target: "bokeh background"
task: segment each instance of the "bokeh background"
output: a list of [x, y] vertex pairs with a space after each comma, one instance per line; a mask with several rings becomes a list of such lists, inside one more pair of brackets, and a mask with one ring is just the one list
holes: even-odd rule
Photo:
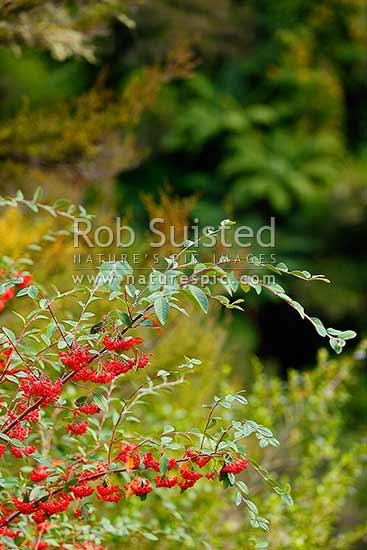
[[[247, 387], [252, 416], [279, 431], [283, 447], [274, 458], [269, 450], [266, 460], [280, 478], [291, 478], [297, 504], [290, 510], [284, 510], [274, 497], [260, 493], [273, 524], [272, 534], [261, 536], [256, 548], [329, 549], [363, 548], [361, 522], [365, 505], [361, 465], [364, 457], [363, 426], [366, 418], [363, 337], [366, 327], [364, 287], [367, 271], [364, 249], [367, 235], [365, 220], [367, 166], [366, 135], [366, 48], [365, 7], [362, 0], [280, 0], [273, 2], [258, 0], [149, 0], [57, 2], [0, 0], [0, 193], [7, 195], [21, 189], [26, 196], [42, 185], [46, 202], [64, 198], [84, 205], [106, 223], [119, 214], [139, 231], [137, 249], [143, 251], [149, 217], [162, 215], [178, 227], [199, 217], [201, 225], [215, 225], [225, 217], [255, 228], [276, 217], [276, 255], [291, 267], [328, 275], [333, 285], [289, 281], [287, 289], [314, 315], [323, 319], [326, 326], [356, 330], [359, 336], [342, 358], [329, 357], [317, 335], [286, 305], [262, 296], [247, 299], [245, 314], [213, 311], [208, 331], [196, 320], [195, 339], [191, 325], [181, 320], [153, 348], [163, 368], [169, 368], [185, 354], [200, 357], [206, 365], [195, 396], [187, 386], [171, 404], [159, 405], [148, 414], [152, 424], [173, 414], [188, 421], [196, 406], [216, 391]], [[209, 490], [200, 494], [193, 492], [185, 505], [180, 501], [160, 504], [159, 514], [150, 508], [131, 510], [132, 522], [156, 522], [168, 532], [164, 548], [247, 548], [255, 534], [225, 500], [219, 502]], [[36, 240], [50, 222], [4, 210], [0, 216], [1, 254], [37, 254]], [[62, 287], [70, 283], [72, 247], [53, 243], [36, 258], [39, 276], [46, 281], [51, 277]], [[154, 541], [138, 540], [140, 548], [156, 547]], [[112, 548], [121, 548], [121, 532]]]

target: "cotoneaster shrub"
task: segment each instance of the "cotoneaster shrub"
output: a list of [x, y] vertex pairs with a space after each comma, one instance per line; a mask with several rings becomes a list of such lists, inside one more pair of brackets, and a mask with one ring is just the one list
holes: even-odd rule
[[[19, 269], [20, 260], [2, 257], [0, 296], [2, 310], [12, 305], [15, 314], [20, 300], [29, 300], [33, 308], [25, 315], [18, 314], [18, 331], [2, 325], [0, 345], [1, 420], [0, 449], [2, 465], [0, 512], [1, 548], [29, 547], [38, 550], [48, 548], [88, 550], [102, 548], [104, 533], [91, 537], [88, 528], [88, 519], [100, 505], [126, 508], [130, 498], [144, 501], [152, 493], [164, 494], [173, 491], [184, 494], [196, 485], [217, 483], [233, 491], [235, 503], [246, 507], [252, 527], [268, 530], [270, 521], [261, 516], [250, 496], [252, 490], [238, 475], [250, 469], [269, 485], [288, 504], [292, 504], [289, 485], [280, 486], [248, 451], [247, 437], [255, 438], [260, 448], [280, 445], [270, 429], [244, 416], [243, 407], [248, 403], [242, 391], [213, 397], [204, 424], [179, 432], [169, 425], [145, 433], [126, 429], [125, 420], [131, 417], [139, 404], [154, 397], [164, 398], [164, 390], [172, 390], [183, 381], [186, 372], [200, 365], [200, 359], [186, 357], [171, 373], [154, 365], [154, 359], [144, 351], [144, 333], [163, 330], [172, 309], [186, 315], [185, 302], [191, 299], [207, 314], [210, 299], [214, 299], [230, 309], [242, 309], [243, 299], [229, 299], [241, 287], [229, 260], [223, 257], [216, 263], [199, 263], [195, 260], [183, 261], [183, 253], [198, 243], [190, 241], [179, 254], [162, 259], [166, 267], [152, 270], [147, 285], [127, 283], [134, 271], [126, 261], [102, 262], [95, 284], [89, 287], [74, 287], [62, 292], [50, 285], [37, 283], [37, 268], [31, 273]], [[319, 334], [327, 338], [335, 352], [340, 353], [347, 340], [356, 336], [353, 332], [325, 328], [321, 321], [306, 314], [300, 304], [289, 297], [278, 283], [266, 284], [250, 281], [242, 286], [244, 293], [269, 291], [283, 299], [315, 327]], [[1, 199], [1, 205], [27, 207], [36, 213], [43, 212], [73, 222], [75, 215], [88, 217], [83, 208], [41, 205], [39, 190], [32, 200], [26, 200], [20, 192], [14, 199]], [[288, 271], [286, 264], [263, 264], [255, 258], [254, 267], [272, 270], [280, 277], [288, 274], [309, 281], [316, 280], [327, 281], [323, 275], [313, 276], [306, 271]], [[139, 526], [140, 535], [149, 540], [159, 540], [156, 534]], [[78, 303], [79, 314], [68, 315], [68, 300]], [[226, 219], [213, 235], [234, 223]], [[217, 293], [218, 283], [222, 284], [229, 297]], [[95, 319], [96, 304], [105, 310]], [[202, 275], [206, 275], [205, 286], [201, 287]]]

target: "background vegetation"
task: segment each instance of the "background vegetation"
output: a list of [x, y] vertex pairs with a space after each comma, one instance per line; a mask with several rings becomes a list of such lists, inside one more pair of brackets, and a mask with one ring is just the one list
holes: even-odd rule
[[[305, 306], [329, 325], [356, 330], [361, 340], [366, 327], [363, 312], [363, 280], [367, 270], [363, 254], [366, 169], [366, 68], [363, 2], [359, 0], [280, 0], [276, 2], [245, 0], [197, 0], [45, 2], [41, 0], [1, 0], [0, 9], [0, 192], [10, 194], [20, 187], [27, 195], [41, 184], [49, 200], [66, 197], [95, 211], [108, 224], [116, 214], [124, 217], [141, 232], [135, 249], [142, 250], [149, 215], [163, 215], [177, 226], [199, 217], [201, 225], [212, 224], [229, 217], [256, 228], [276, 216], [277, 260], [331, 277], [331, 286], [290, 282], [291, 290]], [[111, 549], [130, 544], [141, 523], [165, 534], [164, 541], [134, 540], [141, 548], [242, 548], [309, 549], [345, 549], [362, 547], [361, 510], [365, 504], [361, 482], [363, 408], [365, 400], [361, 363], [365, 356], [363, 344], [342, 359], [328, 358], [317, 337], [286, 305], [264, 298], [246, 301], [246, 313], [226, 314], [224, 330], [213, 315], [210, 332], [183, 320], [151, 343], [163, 369], [176, 364], [184, 354], [199, 356], [204, 365], [197, 373], [196, 394], [187, 382], [173, 402], [148, 408], [145, 420], [151, 424], [187, 417], [212, 393], [247, 387], [252, 417], [273, 427], [283, 443], [279, 451], [268, 451], [267, 463], [281, 479], [291, 478], [296, 505], [285, 510], [275, 497], [261, 496], [272, 522], [271, 535], [259, 536], [226, 500], [219, 501], [211, 490], [190, 493], [186, 499], [130, 505], [124, 516], [111, 509], [111, 517], [95, 519], [98, 528], [111, 531]], [[12, 210], [1, 211], [1, 254], [32, 257], [40, 277], [66, 287], [71, 281], [73, 248], [67, 237], [38, 250], [43, 230], [60, 231], [44, 218], [36, 223]], [[12, 324], [11, 305], [0, 316]]]

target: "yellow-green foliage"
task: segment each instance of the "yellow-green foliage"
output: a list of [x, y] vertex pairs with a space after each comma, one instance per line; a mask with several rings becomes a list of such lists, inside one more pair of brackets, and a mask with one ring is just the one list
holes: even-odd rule
[[143, 113], [153, 105], [162, 86], [174, 78], [189, 76], [193, 65], [190, 53], [184, 43], [178, 43], [177, 47], [167, 55], [164, 63], [143, 67], [134, 72], [122, 88], [113, 91], [105, 86], [106, 75], [102, 72], [94, 87], [75, 98], [44, 105], [34, 108], [26, 97], [21, 108], [0, 127], [0, 162], [1, 188], [11, 192], [15, 186], [29, 192], [39, 185], [45, 187], [51, 197], [64, 195], [76, 201], [89, 183], [98, 186], [102, 196], [111, 196], [115, 176], [136, 164], [147, 152], [138, 142], [137, 125]]
[[[65, 224], [61, 224], [50, 217], [40, 217], [30, 216], [17, 209], [9, 208], [0, 213], [0, 233], [7, 236], [1, 243], [1, 253], [15, 259], [20, 270], [26, 270], [32, 272], [37, 272], [36, 276], [40, 283], [51, 280], [62, 288], [70, 288], [72, 281], [71, 277], [73, 265], [73, 244], [72, 239], [66, 229]], [[21, 259], [27, 259], [30, 263], [23, 263]]]
[[187, 411], [195, 411], [195, 415], [204, 417], [206, 411], [201, 408], [202, 404], [210, 401], [215, 393], [219, 393], [221, 388], [221, 377], [226, 370], [226, 365], [229, 359], [230, 355], [226, 348], [226, 341], [227, 337], [226, 330], [217, 323], [214, 315], [204, 318], [193, 309], [188, 308], [191, 317], [177, 316], [165, 330], [164, 328], [161, 336], [157, 336], [153, 345], [154, 365], [159, 368], [171, 371], [183, 362], [184, 356], [201, 359], [202, 363], [192, 374], [188, 374], [184, 383], [174, 389], [172, 396], [167, 396], [159, 409], [161, 421], [156, 423], [158, 428], [162, 421], [167, 424], [174, 422], [180, 430], [189, 428], [187, 421]]
[[106, 2], [98, 2], [94, 0], [78, 3], [59, 2], [56, 4], [47, 0], [17, 0], [10, 2], [6, 0], [0, 0], [0, 14], [7, 17], [0, 26], [0, 42], [7, 44], [18, 51], [24, 46], [29, 46], [50, 51], [57, 60], [62, 61], [73, 55], [83, 57], [89, 61], [95, 61], [94, 45], [91, 40], [97, 35], [103, 35], [107, 27], [114, 20], [118, 19], [126, 25], [135, 24], [124, 13], [127, 2], [122, 3], [117, 0], [110, 0]]
[[[347, 528], [353, 515], [353, 504], [362, 476], [363, 465], [366, 449], [363, 442], [358, 439], [350, 441], [345, 427], [345, 413], [350, 405], [353, 389], [361, 362], [351, 356], [338, 359], [330, 358], [325, 350], [320, 350], [317, 368], [304, 373], [290, 371], [287, 386], [284, 390], [278, 379], [269, 378], [258, 364], [255, 369], [255, 382], [251, 392], [249, 409], [252, 414], [259, 414], [259, 421], [270, 422], [279, 435], [281, 446], [276, 452], [270, 452], [266, 463], [290, 478], [295, 502], [293, 507], [283, 510], [276, 497], [268, 501], [269, 515], [272, 521], [271, 548], [278, 549], [352, 549], [352, 541], [361, 539], [363, 531], [357, 527]], [[364, 356], [365, 351], [359, 351], [360, 356]]]
[[49, 225], [44, 219], [37, 221], [35, 217], [28, 218], [22, 215], [18, 209], [10, 208], [0, 211], [0, 234], [4, 236], [1, 243], [1, 254], [14, 257], [15, 258], [23, 256], [27, 253], [27, 247], [33, 242], [37, 241], [47, 232]]
[[[286, 382], [273, 375], [269, 376], [258, 360], [254, 360], [255, 383], [247, 393], [249, 404], [245, 411], [246, 416], [274, 428], [281, 442], [280, 448], [266, 450], [264, 465], [272, 471], [279, 480], [291, 482], [294, 506], [286, 507], [277, 495], [273, 495], [252, 477], [248, 484], [252, 489], [251, 496], [265, 516], [271, 519], [270, 534], [259, 533], [249, 527], [242, 507], [234, 509], [233, 505], [225, 495], [219, 499], [215, 487], [202, 484], [188, 493], [185, 500], [178, 497], [163, 500], [159, 504], [154, 499], [143, 509], [131, 511], [131, 518], [150, 524], [167, 534], [159, 542], [159, 548], [174, 550], [179, 547], [194, 549], [200, 548], [233, 550], [257, 548], [267, 548], [277, 550], [351, 550], [357, 540], [362, 543], [364, 529], [355, 523], [363, 520], [358, 511], [358, 490], [362, 477], [363, 462], [366, 451], [362, 442], [350, 442], [345, 432], [344, 417], [346, 409], [350, 404], [352, 390], [361, 362], [351, 356], [332, 358], [322, 349], [316, 368], [303, 373], [291, 372]], [[228, 384], [222, 369], [204, 364], [205, 374], [200, 374], [212, 385], [215, 378], [219, 385]], [[153, 425], [157, 407], [160, 418], [160, 405], [151, 400], [146, 422]], [[155, 544], [130, 534], [130, 540], [145, 549], [156, 548]], [[186, 406], [186, 402], [179, 402], [186, 411], [186, 424], [196, 417], [196, 410]], [[110, 550], [120, 548], [122, 538], [108, 546]], [[257, 458], [257, 449], [251, 446], [248, 450], [250, 456]], [[120, 525], [122, 520], [109, 518], [108, 522]], [[250, 474], [246, 471], [241, 478], [247, 482]], [[191, 392], [196, 392], [196, 385], [191, 383]], [[255, 545], [264, 542], [264, 547]]]

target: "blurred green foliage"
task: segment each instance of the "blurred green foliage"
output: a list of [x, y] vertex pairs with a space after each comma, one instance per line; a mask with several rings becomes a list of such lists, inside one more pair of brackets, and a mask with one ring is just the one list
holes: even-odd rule
[[[363, 253], [363, 243], [366, 238], [364, 220], [366, 173], [365, 131], [366, 125], [364, 61], [365, 41], [362, 3], [358, 1], [330, 0], [321, 4], [315, 1], [247, 2], [221, 2], [214, 14], [203, 16], [207, 3], [203, 1], [191, 2], [190, 28], [179, 29], [186, 36], [192, 33], [191, 40], [202, 62], [192, 79], [170, 85], [163, 90], [151, 116], [146, 118], [144, 129], [155, 137], [150, 156], [138, 168], [120, 176], [122, 204], [138, 184], [150, 189], [164, 181], [172, 182], [175, 192], [185, 196], [195, 193], [198, 199], [192, 213], [204, 224], [226, 216], [256, 227], [276, 216], [277, 240], [276, 253], [291, 264], [308, 265], [315, 271], [326, 272], [336, 284], [322, 293], [315, 286], [303, 295], [304, 304], [316, 306], [330, 322], [352, 321], [357, 330], [366, 330], [360, 313], [363, 290], [361, 272], [366, 273], [367, 268]], [[137, 30], [140, 18], [148, 36], [159, 28], [163, 42], [167, 44], [172, 33], [162, 30], [165, 21], [179, 22], [183, 16], [179, 2], [161, 2], [162, 16], [161, 26], [154, 17], [146, 19], [144, 6], [137, 14]], [[143, 40], [131, 44], [133, 60], [151, 56]], [[213, 44], [211, 32], [229, 34]], [[296, 283], [294, 292], [303, 294], [303, 289]], [[207, 26], [204, 33], [199, 23], [204, 19]], [[267, 316], [266, 307], [257, 314]]]

